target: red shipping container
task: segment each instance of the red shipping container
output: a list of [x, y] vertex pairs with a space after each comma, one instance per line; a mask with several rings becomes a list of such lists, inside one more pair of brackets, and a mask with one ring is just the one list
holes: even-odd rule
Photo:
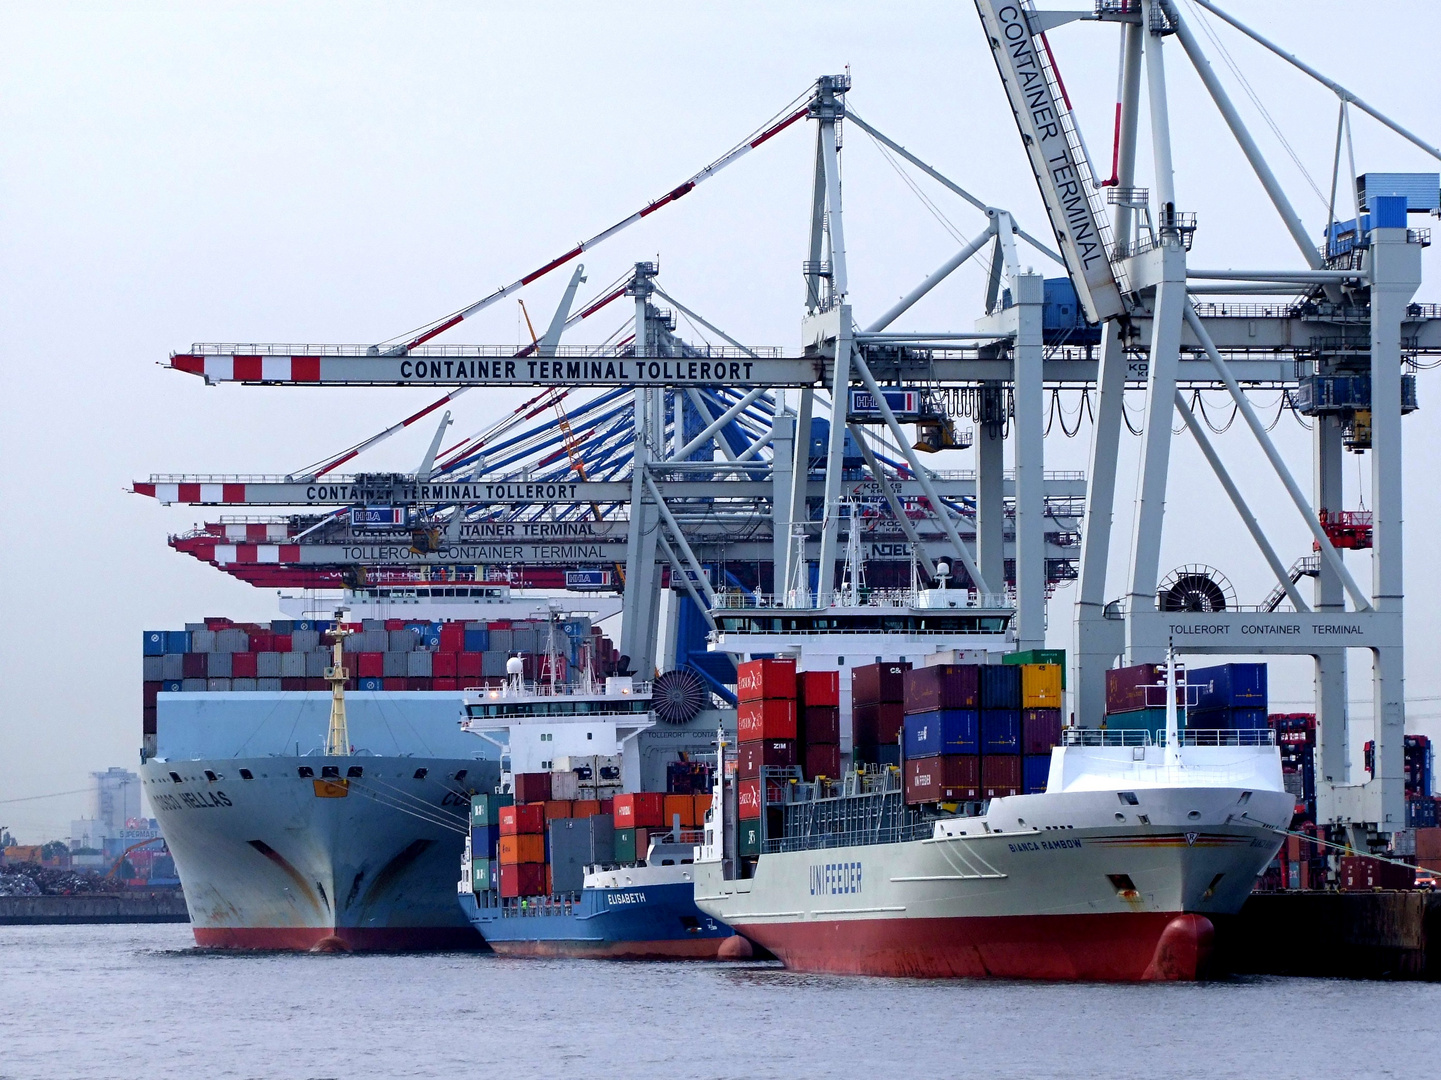
[[761, 766], [789, 767], [797, 765], [797, 743], [793, 740], [767, 739], [754, 741], [740, 742], [738, 750], [738, 776], [743, 779], [759, 777]]
[[614, 798], [605, 798], [600, 801], [600, 814], [614, 817], [615, 812], [614, 803]]
[[572, 818], [587, 818], [601, 815], [601, 803], [597, 800], [575, 800], [572, 805]]
[[986, 755], [981, 758], [981, 784], [984, 798], [993, 798], [1020, 794], [1022, 786], [1022, 761], [1020, 755]]
[[249, 651], [255, 653], [276, 651], [273, 646], [273, 635], [266, 633], [251, 633], [249, 640]]
[[[1166, 680], [1164, 667], [1156, 664], [1144, 664], [1106, 670], [1106, 713], [1120, 713], [1138, 711], [1151, 707], [1165, 708], [1165, 695], [1162, 687]], [[1182, 688], [1177, 687], [1177, 705], [1184, 705]]]
[[548, 822], [552, 820], [572, 817], [572, 800], [545, 800], [544, 805], [545, 820]]
[[[387, 677], [382, 679], [382, 688], [386, 691], [402, 691], [407, 689], [408, 680], [404, 677]], [[307, 682], [314, 681], [308, 679]], [[319, 680], [323, 683], [325, 680]]]
[[852, 669], [852, 704], [875, 704], [883, 702], [901, 702], [904, 698], [903, 676], [911, 667], [910, 662], [892, 662], [858, 666]]
[[805, 748], [803, 774], [807, 780], [813, 780], [818, 776], [824, 776], [828, 778], [838, 778], [841, 768], [840, 749], [838, 745], [810, 743]]
[[384, 653], [358, 653], [356, 663], [357, 672], [359, 677], [370, 678], [380, 678], [384, 676]]
[[444, 651], [433, 654], [432, 659], [432, 677], [455, 677], [457, 673], [457, 653]]
[[482, 676], [483, 653], [473, 652], [463, 652], [457, 655], [456, 670], [457, 676], [464, 678], [471, 677], [478, 678]]
[[291, 634], [277, 634], [273, 636], [273, 651], [280, 652], [289, 652], [293, 651], [292, 638]]
[[839, 690], [839, 671], [808, 671], [797, 673], [798, 702], [805, 708], [818, 707], [838, 707], [840, 703]]
[[147, 681], [142, 683], [142, 706], [147, 708], [156, 706], [158, 694], [163, 683], [159, 681]]
[[551, 774], [548, 772], [516, 773], [513, 778], [514, 797], [518, 803], [541, 803], [549, 800], [551, 793]]
[[973, 755], [946, 755], [911, 759], [905, 763], [905, 796], [907, 804], [916, 804], [941, 801], [965, 801], [979, 798], [981, 759]]
[[947, 709], [979, 709], [979, 666], [971, 664], [947, 664], [918, 668], [906, 672], [903, 680], [905, 713], [912, 714]]
[[738, 666], [738, 699], [743, 702], [771, 699], [794, 700], [796, 696], [796, 662], [792, 659], [767, 659], [747, 661]]
[[407, 689], [411, 691], [429, 691], [433, 689], [431, 677], [425, 676], [413, 676], [406, 679]]
[[763, 739], [795, 739], [797, 735], [796, 703], [792, 700], [773, 699], [740, 701], [737, 708], [738, 740], [743, 743]]
[[759, 818], [761, 813], [760, 790], [760, 779], [738, 779], [737, 784], [737, 814], [741, 820]]
[[208, 678], [208, 654], [202, 653], [187, 653], [182, 655], [182, 678]]
[[665, 826], [664, 813], [664, 801], [665, 797], [663, 793], [628, 793], [615, 796], [614, 803], [615, 827], [620, 828], [661, 827]]
[[441, 623], [439, 638], [439, 653], [444, 654], [454, 654], [464, 651], [464, 624], [459, 622]]
[[460, 682], [462, 681], [455, 678], [434, 678], [432, 681], [432, 689], [436, 691], [453, 691], [461, 689]]
[[649, 834], [650, 830], [646, 828], [636, 828], [636, 853], [638, 862], [644, 863], [648, 854], [649, 844]]
[[1344, 891], [1370, 891], [1375, 889], [1396, 890], [1413, 888], [1415, 884], [1415, 871], [1413, 867], [1384, 863], [1366, 856], [1350, 855], [1341, 857], [1339, 861], [1340, 888]]
[[306, 689], [306, 679], [302, 677], [289, 676], [281, 678], [281, 689], [284, 691], [302, 691]]
[[821, 707], [808, 705], [803, 709], [800, 739], [808, 745], [820, 744], [838, 745], [840, 741], [840, 707]]
[[405, 620], [401, 619], [387, 619], [385, 622], [385, 629], [388, 631], [396, 631], [405, 629]]
[[853, 707], [853, 739], [856, 744], [873, 745], [895, 745], [900, 735], [904, 721], [904, 706], [897, 701], [857, 705]]
[[152, 735], [157, 733], [157, 710], [155, 706], [145, 706], [142, 710], [142, 735]]
[[232, 678], [257, 678], [257, 654], [252, 652], [232, 654]]
[[1060, 709], [1027, 709], [1022, 711], [1021, 738], [1022, 754], [1046, 754], [1053, 747], [1060, 745], [1062, 725], [1062, 715]]
[[510, 806], [500, 808], [498, 816], [500, 835], [539, 834], [544, 833], [545, 823], [545, 808], [543, 803], [517, 803]]
[[542, 896], [546, 894], [546, 872], [549, 866], [539, 863], [501, 865], [499, 874], [500, 894], [502, 898], [516, 898], [534, 896]]

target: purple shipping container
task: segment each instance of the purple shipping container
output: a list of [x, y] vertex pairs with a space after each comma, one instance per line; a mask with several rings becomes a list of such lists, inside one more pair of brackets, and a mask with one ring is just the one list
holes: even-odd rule
[[1051, 748], [1060, 744], [1062, 725], [1062, 714], [1060, 709], [1025, 709], [1022, 714], [1021, 730], [1022, 750], [1024, 754], [1048, 754]]
[[895, 745], [901, 733], [904, 716], [904, 706], [898, 702], [877, 703], [856, 705], [853, 710], [853, 742], [857, 744], [878, 745]]
[[1019, 754], [1021, 749], [1021, 722], [1020, 709], [993, 709], [980, 711], [980, 738], [982, 754], [993, 754], [1012, 755]]
[[903, 676], [912, 666], [907, 662], [893, 662], [859, 666], [852, 669], [852, 704], [877, 704], [887, 702], [900, 702], [904, 701]]
[[986, 755], [981, 758], [981, 786], [984, 799], [1020, 794], [1022, 789], [1022, 756], [1013, 755]]
[[921, 713], [944, 709], [975, 709], [979, 707], [979, 667], [975, 665], [938, 665], [910, 670], [904, 674], [904, 699], [905, 713]]
[[905, 766], [905, 801], [910, 805], [941, 801], [962, 801], [976, 799], [978, 795], [982, 759], [971, 755], [948, 755], [906, 760]]
[[[1144, 664], [1130, 667], [1111, 669], [1106, 672], [1106, 710], [1108, 714], [1124, 713], [1165, 706], [1165, 698], [1162, 686], [1165, 681], [1165, 672], [1163, 667], [1153, 664]], [[1178, 704], [1184, 704], [1178, 687]]]
[[808, 744], [825, 745], [837, 745], [840, 741], [840, 711], [838, 707], [808, 705], [801, 710], [801, 724], [804, 742]]
[[183, 653], [182, 668], [183, 678], [190, 679], [202, 679], [208, 677], [208, 654], [202, 653]]

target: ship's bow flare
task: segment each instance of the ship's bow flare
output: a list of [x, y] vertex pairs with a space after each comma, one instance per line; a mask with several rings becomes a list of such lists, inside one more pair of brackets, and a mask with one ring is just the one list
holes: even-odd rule
[[1145, 981], [1193, 981], [1201, 978], [1207, 969], [1213, 948], [1215, 931], [1212, 922], [1204, 916], [1189, 913], [1176, 916], [1166, 926], [1159, 939], [1152, 959], [1143, 976]]

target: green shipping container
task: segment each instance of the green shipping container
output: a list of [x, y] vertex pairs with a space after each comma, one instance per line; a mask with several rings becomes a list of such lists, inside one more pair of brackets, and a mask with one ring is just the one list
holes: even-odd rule
[[[1105, 719], [1107, 731], [1150, 731], [1153, 735], [1159, 731], [1164, 731], [1166, 724], [1166, 710], [1162, 707], [1157, 707], [1123, 713], [1108, 714]], [[1185, 729], [1185, 713], [1182, 709], [1178, 714], [1178, 725], [1181, 730]]]
[[636, 862], [636, 828], [626, 828], [614, 830], [614, 845], [615, 861], [619, 864], [632, 864]]
[[739, 821], [737, 840], [737, 853], [739, 857], [758, 857], [761, 853], [759, 818]]
[[472, 828], [498, 826], [499, 822], [499, 809], [514, 804], [514, 797], [510, 794], [501, 795], [493, 794], [476, 794], [471, 797], [470, 822]]
[[491, 890], [494, 886], [491, 878], [492, 872], [492, 861], [488, 859], [473, 859], [471, 863], [472, 890], [477, 893]]
[[1002, 663], [1010, 665], [1045, 664], [1055, 664], [1061, 667], [1062, 689], [1066, 688], [1066, 654], [1064, 649], [1032, 649], [1002, 655]]

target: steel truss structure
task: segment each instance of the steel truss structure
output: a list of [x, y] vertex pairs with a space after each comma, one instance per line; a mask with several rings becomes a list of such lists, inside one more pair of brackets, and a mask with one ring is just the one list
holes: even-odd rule
[[[1030, 4], [975, 0], [1051, 222], [1045, 242], [846, 108], [849, 76], [825, 76], [742, 143], [647, 207], [468, 307], [389, 341], [368, 345], [202, 344], [171, 355], [170, 366], [215, 384], [310, 386], [433, 386], [446, 392], [434, 403], [327, 460], [286, 475], [154, 475], [133, 488], [164, 503], [294, 510], [285, 517], [225, 518], [172, 540], [173, 546], [258, 585], [318, 588], [372, 583], [498, 581], [562, 589], [567, 571], [598, 570], [626, 598], [620, 648], [641, 672], [675, 663], [675, 643], [659, 643], [663, 591], [680, 591], [707, 623], [733, 590], [782, 596], [796, 584], [823, 606], [838, 601], [844, 553], [859, 531], [873, 585], [879, 569], [936, 581], [943, 559], [977, 605], [1015, 605], [1014, 638], [1020, 649], [1044, 645], [1047, 595], [1057, 583], [1079, 576], [1074, 632], [1074, 713], [1099, 716], [1106, 667], [1162, 659], [1169, 641], [1198, 653], [1302, 653], [1316, 657], [1325, 818], [1385, 832], [1401, 827], [1402, 644], [1399, 437], [1406, 361], [1441, 350], [1441, 312], [1410, 302], [1420, 280], [1420, 232], [1380, 225], [1344, 253], [1312, 243], [1171, 0], [1103, 0], [1090, 12], [1039, 12]], [[746, 346], [664, 291], [655, 263], [639, 263], [576, 308], [585, 269], [577, 264], [546, 331], [523, 349], [436, 344], [435, 337], [693, 190], [703, 180], [804, 119], [815, 132], [801, 344], [794, 350]], [[841, 161], [843, 124], [850, 123], [984, 214], [985, 229], [886, 311], [860, 322], [848, 290]], [[1163, 54], [1167, 41], [1181, 44], [1301, 251], [1303, 269], [1203, 270], [1187, 265], [1195, 218], [1177, 209]], [[1179, 414], [1277, 579], [1278, 592], [1256, 610], [1166, 611], [1158, 602], [1162, 525], [1174, 412]], [[1323, 377], [1368, 374], [1373, 501], [1370, 589], [1362, 589], [1333, 545], [1325, 515], [1345, 506], [1340, 465], [1348, 413], [1316, 413], [1311, 500], [1307, 498], [1246, 395], [1246, 387], [1278, 387], [1297, 395]], [[1225, 469], [1183, 389], [1225, 390], [1315, 538], [1318, 556], [1299, 571], [1276, 550]], [[1096, 179], [1045, 32], [1076, 20], [1119, 24], [1124, 44], [1113, 177]], [[534, 386], [539, 392], [508, 416], [446, 447], [449, 411], [414, 473], [339, 473], [341, 466], [478, 387]], [[1141, 467], [1130, 540], [1134, 557], [1120, 598], [1105, 576], [1116, 537], [1116, 474], [1127, 387], [1145, 390]], [[1090, 464], [1086, 476], [1045, 471], [1046, 395], [1060, 387], [1097, 391]], [[972, 327], [921, 333], [890, 329], [921, 298], [977, 255], [989, 258], [988, 284]], [[1374, 657], [1376, 776], [1363, 784], [1350, 776], [1345, 647], [1369, 649]], [[1047, 326], [1047, 282], [1018, 259], [1022, 243], [1062, 265], [1099, 340]], [[930, 470], [919, 452], [965, 446], [954, 426], [959, 402], [975, 424], [972, 470]], [[601, 347], [565, 346], [565, 331], [628, 302], [634, 311]], [[1143, 72], [1157, 206], [1135, 182]], [[676, 334], [677, 314], [721, 343], [695, 344]], [[1317, 579], [1309, 604], [1297, 586], [1301, 575]]]

